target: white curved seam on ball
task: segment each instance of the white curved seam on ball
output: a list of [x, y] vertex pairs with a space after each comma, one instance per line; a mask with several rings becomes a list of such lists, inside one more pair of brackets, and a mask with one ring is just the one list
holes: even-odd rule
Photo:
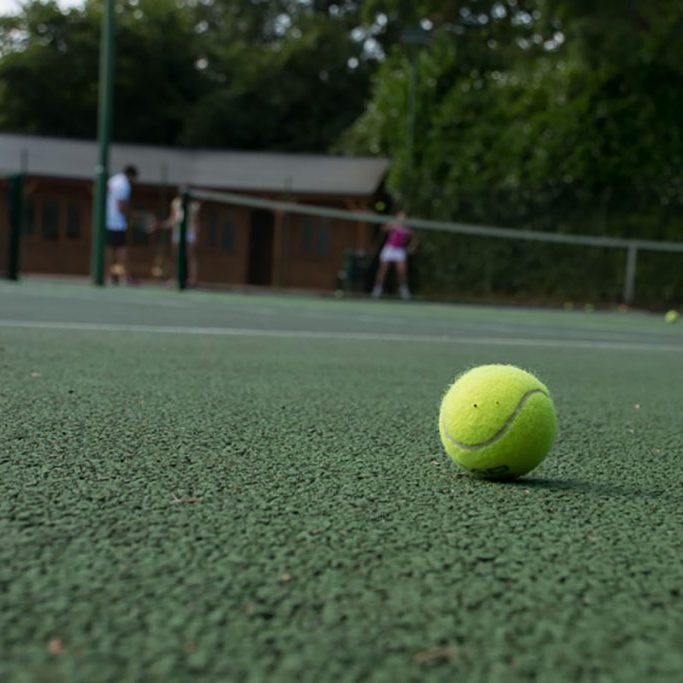
[[513, 412], [508, 418], [499, 431], [487, 440], [477, 444], [472, 445], [463, 443], [459, 441], [453, 436], [449, 432], [442, 416], [441, 420], [441, 426], [446, 437], [452, 444], [461, 449], [466, 450], [478, 450], [493, 444], [500, 440], [507, 432], [516, 418], [533, 395], [540, 394], [550, 398], [549, 394], [541, 389], [535, 389], [528, 392], [521, 399]]

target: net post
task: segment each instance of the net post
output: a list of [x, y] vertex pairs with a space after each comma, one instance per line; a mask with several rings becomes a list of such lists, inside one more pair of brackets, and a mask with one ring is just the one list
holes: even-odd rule
[[635, 244], [629, 244], [627, 248], [626, 261], [626, 266], [623, 295], [623, 300], [624, 304], [629, 305], [632, 303], [635, 291], [635, 281], [637, 257], [637, 248]]
[[178, 289], [181, 291], [185, 290], [187, 285], [187, 230], [189, 217], [190, 197], [188, 190], [183, 190], [181, 195], [182, 209], [182, 216], [180, 225], [177, 255], [177, 267]]
[[23, 175], [17, 174], [10, 177], [9, 182], [9, 223], [8, 246], [7, 279], [13, 281], [17, 281], [19, 277], [19, 267], [20, 245], [24, 211], [23, 208]]
[[105, 247], [106, 225], [107, 170], [101, 165], [97, 167], [95, 181], [95, 192], [93, 212], [91, 259], [91, 278], [94, 285], [101, 286], [105, 285]]

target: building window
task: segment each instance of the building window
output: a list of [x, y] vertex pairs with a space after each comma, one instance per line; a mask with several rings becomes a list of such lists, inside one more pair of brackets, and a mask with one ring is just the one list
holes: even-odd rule
[[302, 247], [304, 255], [309, 255], [313, 253], [313, 242], [314, 240], [313, 235], [314, 231], [311, 218], [306, 217], [303, 219], [302, 232]]
[[36, 208], [35, 201], [31, 198], [26, 201], [24, 210], [23, 231], [24, 235], [28, 236], [33, 235], [35, 231], [36, 215]]
[[56, 242], [59, 238], [59, 202], [54, 199], [45, 199], [42, 205], [41, 220], [41, 231], [43, 239]]
[[219, 248], [224, 251], [233, 251], [235, 244], [235, 236], [236, 232], [234, 220], [232, 214], [228, 213], [221, 215], [217, 209], [213, 207], [208, 207], [204, 212], [204, 228], [206, 232], [206, 243], [208, 247]]
[[234, 249], [235, 235], [235, 227], [231, 216], [226, 216], [223, 221], [221, 227], [221, 248], [226, 251], [231, 251]]
[[318, 225], [317, 236], [317, 255], [326, 257], [330, 255], [331, 249], [331, 227], [329, 219], [325, 219]]
[[69, 202], [67, 205], [67, 215], [66, 234], [68, 239], [80, 239], [81, 235], [81, 206], [74, 202]]
[[207, 238], [206, 237], [206, 242], [209, 247], [216, 247], [218, 242], [218, 218], [216, 208], [210, 207], [205, 210], [205, 222]]
[[307, 216], [303, 218], [302, 227], [302, 250], [304, 255], [312, 255], [324, 257], [329, 256], [331, 251], [331, 222], [329, 218], [319, 218]]

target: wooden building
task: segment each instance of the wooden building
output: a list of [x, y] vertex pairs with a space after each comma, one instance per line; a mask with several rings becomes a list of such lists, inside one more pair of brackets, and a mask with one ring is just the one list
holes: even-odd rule
[[[187, 185], [213, 191], [230, 191], [257, 197], [352, 210], [371, 210], [389, 167], [387, 159], [331, 156], [176, 149], [116, 144], [111, 147], [111, 172], [133, 163], [141, 171], [132, 196], [132, 207], [168, 217], [170, 202], [180, 187]], [[211, 285], [254, 285], [325, 290], [333, 288], [348, 251], [365, 253], [375, 244], [376, 226], [363, 222], [321, 218], [205, 201], [200, 210], [200, 234], [197, 247], [200, 283]], [[25, 212], [21, 259], [21, 272], [79, 275], [88, 275], [90, 266], [93, 184], [97, 155], [96, 142], [0, 134], [0, 270], [7, 261], [7, 196], [1, 174], [21, 172], [25, 177]], [[130, 226], [128, 238], [131, 275], [141, 279], [165, 278], [172, 275], [173, 265], [168, 232], [149, 234], [137, 226]]]

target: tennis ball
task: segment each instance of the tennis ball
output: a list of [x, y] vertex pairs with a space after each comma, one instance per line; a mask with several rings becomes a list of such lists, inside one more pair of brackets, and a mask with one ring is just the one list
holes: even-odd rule
[[665, 317], [665, 321], [670, 324], [677, 322], [680, 316], [677, 310], [670, 310], [666, 313]]
[[441, 440], [448, 455], [457, 463], [473, 475], [481, 478], [498, 479], [513, 478], [527, 473], [537, 466], [551, 449], [557, 430], [557, 420], [554, 405], [546, 386], [533, 375], [515, 366], [496, 364], [476, 367], [457, 377], [443, 398], [440, 409], [439, 426]]

